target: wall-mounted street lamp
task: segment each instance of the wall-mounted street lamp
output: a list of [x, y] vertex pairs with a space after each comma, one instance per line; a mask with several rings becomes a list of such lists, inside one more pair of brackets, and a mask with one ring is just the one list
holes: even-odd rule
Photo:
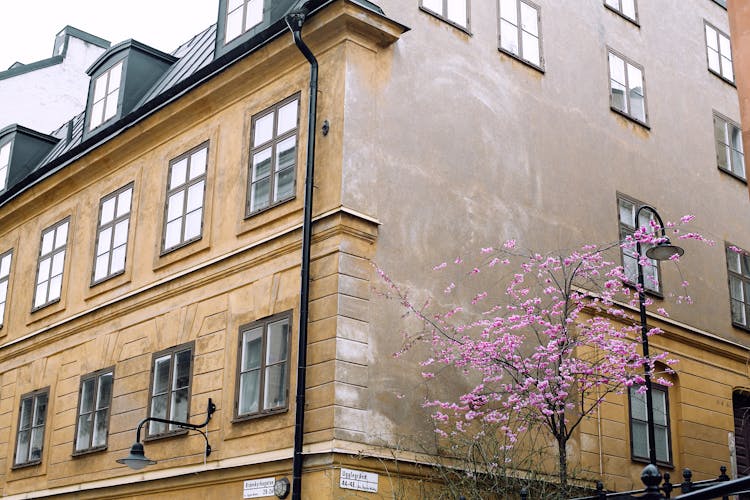
[[[646, 256], [652, 260], [661, 261], [666, 261], [675, 255], [682, 256], [685, 250], [680, 247], [672, 245], [666, 235], [663, 221], [655, 209], [647, 205], [643, 205], [635, 213], [635, 231], [640, 229], [639, 219], [641, 211], [645, 209], [651, 212], [657, 220], [661, 231], [661, 242], [653, 246], [646, 251]], [[648, 327], [645, 300], [645, 290], [643, 268], [641, 263], [642, 249], [639, 239], [636, 244], [638, 277], [638, 292], [643, 352], [644, 358], [649, 359]], [[656, 465], [655, 435], [651, 377], [649, 372], [650, 368], [647, 361], [644, 365], [645, 374], [647, 421], [649, 456], [650, 464]]]
[[206, 435], [200, 428], [206, 427], [216, 409], [216, 406], [209, 397], [208, 402], [206, 422], [199, 424], [193, 424], [186, 422], [182, 422], [154, 417], [149, 417], [145, 418], [138, 424], [136, 434], [136, 440], [131, 448], [129, 456], [116, 460], [116, 462], [127, 466], [134, 470], [139, 470], [148, 465], [156, 464], [157, 462], [146, 457], [144, 453], [144, 448], [140, 438], [141, 430], [146, 423], [151, 421], [173, 425], [181, 429], [194, 430], [200, 433], [206, 441], [205, 456], [209, 456], [211, 452], [211, 448]]

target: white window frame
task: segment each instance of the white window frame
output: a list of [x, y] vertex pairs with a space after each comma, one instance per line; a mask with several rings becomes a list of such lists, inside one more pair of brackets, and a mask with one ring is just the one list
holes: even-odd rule
[[[654, 412], [654, 426], [656, 444], [655, 448], [657, 464], [672, 465], [671, 429], [668, 388], [660, 384], [652, 383], [652, 397]], [[639, 386], [630, 386], [628, 392], [631, 447], [631, 455], [634, 460], [649, 460], [648, 425], [647, 419], [646, 394], [638, 392]], [[636, 442], [634, 430], [637, 426], [640, 430], [639, 434], [645, 436], [645, 447], [642, 452], [636, 448], [644, 448], [643, 440]], [[664, 412], [660, 414], [658, 407], [664, 408]]]
[[[224, 43], [227, 44], [262, 23], [264, 16], [264, 0], [227, 0], [226, 5], [225, 28], [225, 39]], [[230, 34], [230, 26], [239, 19], [238, 30], [233, 30]]]
[[0, 192], [5, 190], [8, 186], [9, 171], [10, 163], [10, 158], [12, 145], [12, 141], [7, 141], [7, 142], [0, 144]]
[[[645, 76], [643, 67], [634, 62], [610, 48], [608, 50], [608, 67], [610, 94], [610, 106], [612, 110], [648, 128], [648, 119], [647, 100], [645, 86]], [[635, 95], [640, 95], [642, 104], [642, 117], [638, 114], [633, 112], [633, 103]], [[623, 76], [613, 74], [613, 66], [618, 61], [622, 62]], [[623, 105], [622, 107], [617, 104], [615, 89], [617, 86], [622, 87], [622, 99]], [[637, 81], [640, 80], [640, 94], [638, 91]], [[636, 79], [636, 71], [639, 77]], [[617, 79], [622, 77], [624, 81]]]
[[[635, 224], [634, 217], [640, 207], [645, 204], [631, 198], [618, 193], [618, 220], [620, 241], [624, 241], [626, 237], [633, 234], [635, 230]], [[655, 260], [646, 258], [648, 263], [643, 265], [644, 287], [646, 292], [661, 296], [662, 292], [662, 282], [659, 262]], [[620, 249], [623, 268], [629, 283], [633, 285], [637, 284], [637, 273], [636, 246], [631, 249]], [[649, 230], [649, 222], [654, 219], [654, 213], [648, 210], [641, 210], [640, 215], [640, 226]], [[642, 244], [641, 249], [644, 255], [651, 245]], [[623, 216], [626, 210], [629, 212], [628, 220], [623, 220]], [[630, 205], [631, 209], [627, 210], [626, 205]], [[629, 256], [626, 251], [633, 252]]]
[[[114, 374], [114, 368], [107, 368], [83, 376], [80, 383], [73, 455], [107, 449], [111, 405], [113, 392]], [[103, 421], [103, 433], [99, 434], [97, 430]], [[103, 391], [103, 387], [107, 387], [109, 385], [108, 393]], [[88, 435], [82, 434], [88, 428]], [[90, 399], [89, 404], [84, 400]]]
[[420, 0], [420, 7], [423, 11], [427, 12], [444, 21], [464, 31], [468, 32], [470, 25], [470, 0]]
[[[149, 394], [149, 417], [153, 417], [184, 422], [189, 421], [192, 382], [194, 343], [190, 342], [153, 354], [151, 380]], [[188, 431], [173, 424], [167, 424], [151, 421], [147, 428], [147, 438], [151, 438], [184, 433]], [[158, 367], [167, 362], [168, 378], [164, 388], [157, 384], [156, 378], [159, 373]], [[188, 364], [187, 371], [187, 380], [182, 379], [176, 375], [178, 368], [178, 362], [187, 360]], [[155, 402], [159, 398], [167, 398], [163, 411], [160, 411]], [[186, 401], [184, 413], [177, 413], [177, 404], [181, 401]]]
[[744, 151], [741, 127], [735, 122], [716, 112], [715, 111], [713, 116], [714, 124], [714, 136], [716, 148], [717, 161], [717, 165], [719, 169], [732, 175], [746, 182], [746, 169], [744, 159]]
[[[236, 388], [235, 419], [237, 420], [286, 411], [289, 405], [289, 359], [291, 343], [291, 331], [292, 319], [291, 310], [255, 322], [240, 328]], [[269, 394], [271, 385], [281, 389], [284, 393], [281, 399], [270, 400]], [[251, 341], [259, 348], [256, 358], [257, 364], [252, 365], [249, 349]], [[255, 399], [249, 402], [244, 389], [252, 382], [255, 387]], [[273, 332], [282, 336], [282, 343], [274, 344], [269, 340]], [[283, 356], [273, 352], [273, 345], [282, 346]]]
[[638, 25], [638, 9], [636, 0], [604, 0], [604, 5], [611, 10], [628, 20]]
[[2, 328], [5, 322], [4, 320], [6, 307], [8, 298], [11, 265], [12, 265], [13, 250], [12, 249], [4, 253], [0, 254], [0, 328]]
[[70, 234], [70, 216], [42, 231], [40, 242], [39, 253], [36, 275], [32, 310], [37, 310], [60, 301], [62, 293], [63, 279], [67, 246]]
[[162, 237], [162, 255], [201, 239], [203, 234], [203, 219], [205, 208], [205, 199], [209, 153], [209, 142], [207, 141], [170, 161], [168, 173]]
[[[13, 463], [13, 468], [19, 468], [39, 464], [42, 460], [49, 402], [49, 387], [22, 395], [19, 405], [18, 425], [16, 431], [15, 449]], [[28, 440], [24, 445], [22, 441], [24, 435], [28, 435]], [[43, 411], [39, 410], [39, 405], [44, 405]], [[39, 446], [34, 447], [35, 443]]]
[[[528, 0], [498, 0], [499, 24], [499, 50], [512, 56], [538, 69], [543, 71], [543, 62], [541, 36], [541, 8]], [[528, 21], [531, 12], [533, 22]]]
[[750, 256], [747, 251], [741, 250], [737, 251], [732, 249], [733, 245], [727, 245], [726, 252], [728, 279], [730, 302], [731, 319], [734, 326], [750, 331]]
[[708, 22], [704, 20], [707, 61], [709, 71], [720, 78], [729, 83], [734, 84], [735, 80], [732, 56], [731, 41], [729, 36]]
[[[92, 81], [91, 102], [89, 120], [89, 131], [94, 129], [105, 123], [117, 115], [120, 99], [120, 94], [124, 65], [124, 61], [121, 60]], [[99, 88], [103, 91], [98, 93]]]
[[134, 185], [131, 183], [104, 197], [100, 202], [99, 215], [94, 250], [94, 258], [91, 284], [94, 285], [125, 272], [126, 264], [127, 250]]
[[[247, 217], [292, 199], [296, 196], [296, 174], [299, 143], [298, 135], [300, 94], [296, 94], [253, 116], [251, 130], [251, 147], [249, 161], [246, 214]], [[291, 180], [284, 186], [284, 191], [279, 191], [280, 181], [285, 176], [291, 176]], [[281, 166], [279, 158], [285, 153], [289, 154], [290, 162]], [[270, 120], [270, 134], [265, 133], [263, 125]], [[293, 149], [282, 149], [285, 145], [293, 143]], [[287, 114], [294, 111], [293, 119]], [[283, 122], [285, 129], [279, 129]], [[267, 191], [262, 190], [265, 184]]]

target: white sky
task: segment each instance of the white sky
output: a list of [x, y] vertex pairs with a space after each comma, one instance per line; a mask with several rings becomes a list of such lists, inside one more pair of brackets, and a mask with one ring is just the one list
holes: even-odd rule
[[19, 61], [26, 64], [51, 57], [56, 33], [68, 25], [109, 41], [113, 44], [131, 38], [168, 53], [216, 21], [219, 0], [0, 0], [0, 71], [7, 69], [13, 62]]

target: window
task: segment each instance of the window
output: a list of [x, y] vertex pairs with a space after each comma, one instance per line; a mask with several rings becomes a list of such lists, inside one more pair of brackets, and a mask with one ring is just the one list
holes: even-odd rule
[[264, 4], [264, 0], [228, 0], [227, 5], [227, 11], [225, 37], [225, 44], [236, 38], [262, 22], [263, 18]]
[[255, 116], [252, 120], [252, 136], [251, 163], [248, 188], [249, 196], [247, 211], [248, 215], [294, 197], [295, 193], [295, 180], [299, 97], [294, 96]]
[[109, 368], [82, 377], [80, 386], [75, 439], [74, 453], [86, 452], [105, 449], [107, 445], [107, 439], [113, 383], [113, 369]]
[[611, 108], [640, 123], [645, 125], [647, 121], [645, 94], [642, 68], [609, 50], [610, 103]]
[[0, 191], [4, 190], [7, 186], [9, 165], [10, 161], [10, 156], [11, 142], [8, 142], [0, 146]]
[[728, 36], [711, 25], [706, 22], [705, 28], [708, 63], [709, 70], [716, 75], [731, 83], [734, 83], [734, 75], [732, 65], [732, 56], [730, 40]]
[[95, 79], [89, 123], [89, 130], [92, 130], [116, 115], [118, 106], [120, 85], [123, 65], [122, 60], [107, 71]]
[[[153, 360], [149, 417], [154, 417], [185, 422], [188, 421], [189, 410], [193, 344], [191, 343], [175, 347], [155, 354]], [[149, 422], [148, 435], [153, 436], [174, 433], [181, 430], [178, 426], [156, 422]]]
[[624, 17], [636, 23], [638, 22], [636, 0], [604, 0], [605, 5]]
[[170, 162], [162, 249], [165, 252], [201, 238], [208, 149], [208, 143], [204, 143]]
[[738, 125], [730, 120], [722, 116], [715, 113], [713, 117], [718, 167], [742, 179], [746, 179], [746, 174], [744, 160], [744, 154], [742, 138], [742, 131]]
[[421, 0], [421, 8], [461, 28], [467, 29], [469, 25], [469, 0]]
[[100, 203], [99, 220], [96, 239], [92, 283], [94, 284], [121, 273], [125, 270], [126, 253], [133, 188], [132, 183], [103, 198]]
[[240, 345], [238, 365], [238, 381], [236, 414], [238, 418], [282, 410], [288, 406], [288, 365], [291, 313], [288, 312], [261, 320], [242, 328], [240, 332]]
[[0, 254], [0, 329], [4, 323], [4, 314], [6, 307], [9, 284], [9, 280], [12, 257], [12, 249], [4, 254]]
[[36, 285], [34, 294], [33, 309], [38, 309], [58, 301], [61, 295], [63, 273], [69, 225], [69, 219], [65, 219], [42, 232], [39, 260], [37, 268]]
[[45, 388], [25, 395], [21, 398], [18, 423], [14, 466], [23, 466], [41, 463], [43, 449], [49, 388]]
[[[619, 225], [620, 238], [623, 242], [627, 236], [632, 235], [635, 231], [635, 214], [643, 204], [631, 199], [619, 196], [618, 201]], [[643, 265], [644, 286], [646, 291], [661, 293], [660, 272], [658, 262], [647, 258], [647, 263]], [[633, 284], [637, 283], [638, 271], [638, 265], [636, 247], [622, 248], [621, 253], [624, 270], [629, 281]], [[654, 216], [650, 210], [642, 210], [639, 215], [639, 227], [649, 228]], [[641, 249], [644, 255], [651, 245], [644, 244]]]
[[541, 56], [540, 31], [539, 29], [540, 17], [538, 7], [524, 0], [500, 0], [500, 50], [511, 54], [539, 68], [542, 66]]
[[732, 323], [736, 326], [744, 328], [750, 327], [750, 255], [745, 251], [733, 246], [727, 246], [726, 251], [730, 297]]
[[726, 9], [727, 7], [727, 0], [714, 0], [714, 2]]
[[[672, 461], [671, 452], [671, 446], [668, 393], [667, 387], [652, 383], [652, 392], [653, 414], [655, 437], [655, 449], [657, 462], [670, 465]], [[631, 386], [629, 389], [631, 448], [633, 458], [649, 460], [648, 424], [646, 395], [638, 392], [639, 387]]]

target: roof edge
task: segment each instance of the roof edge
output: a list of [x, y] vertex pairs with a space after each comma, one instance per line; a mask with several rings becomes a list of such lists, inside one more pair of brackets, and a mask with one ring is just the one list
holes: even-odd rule
[[[26, 73], [60, 64], [64, 61], [64, 56], [53, 56], [53, 57], [27, 64], [17, 62], [12, 65], [11, 69], [0, 71], [0, 80], [6, 79]], [[22, 64], [21, 66], [17, 66], [18, 64]]]
[[111, 47], [96, 59], [86, 71], [89, 76], [96, 72], [104, 63], [119, 53], [127, 50], [134, 49], [161, 59], [171, 65], [179, 59], [174, 56], [132, 39], [128, 39]]
[[69, 25], [67, 25], [57, 33], [58, 37], [62, 32], [74, 37], [102, 48], [107, 49], [111, 46], [111, 42], [105, 39], [101, 38], [79, 29]]
[[12, 124], [7, 126], [0, 130], [0, 138], [9, 134], [14, 133], [22, 133], [50, 143], [54, 145], [60, 140], [59, 138], [46, 134], [37, 131], [17, 124]]

